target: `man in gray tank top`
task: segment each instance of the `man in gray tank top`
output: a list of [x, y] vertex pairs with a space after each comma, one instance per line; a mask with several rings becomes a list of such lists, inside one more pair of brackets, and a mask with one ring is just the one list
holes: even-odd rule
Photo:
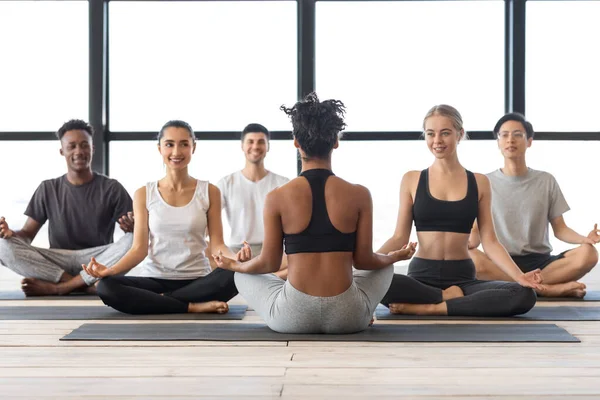
[[[492, 210], [497, 237], [519, 267], [525, 272], [541, 268], [545, 290], [537, 294], [544, 296], [561, 297], [583, 297], [585, 293], [585, 285], [577, 281], [590, 271], [598, 262], [598, 253], [594, 245], [600, 241], [600, 232], [596, 225], [587, 236], [580, 235], [566, 225], [562, 215], [570, 209], [555, 178], [549, 173], [528, 168], [525, 157], [527, 149], [531, 146], [534, 134], [532, 125], [520, 114], [512, 113], [506, 115], [499, 120], [494, 129], [494, 134], [504, 158], [504, 167], [488, 174], [492, 189]], [[510, 280], [483, 252], [477, 249], [480, 242], [476, 225], [472, 232], [469, 243], [470, 253], [476, 265], [478, 278], [488, 280]], [[575, 248], [556, 255], [551, 254], [553, 249], [549, 241], [549, 225], [551, 225], [555, 237], [563, 242], [580, 245]]]
[[[74, 290], [95, 291], [94, 284], [97, 280], [82, 270], [82, 264], [87, 264], [92, 256], [108, 264], [112, 264], [122, 257], [131, 247], [133, 226], [132, 203], [131, 197], [119, 182], [92, 171], [91, 162], [93, 154], [92, 127], [83, 120], [70, 120], [56, 132], [62, 146], [60, 152], [67, 162], [67, 173], [60, 177], [42, 182], [31, 199], [25, 213], [28, 217], [22, 229], [17, 231], [12, 230], [4, 217], [0, 217], [0, 263], [23, 277], [22, 289], [27, 296], [54, 295], [67, 294]], [[50, 223], [48, 229], [50, 249], [39, 248], [30, 245], [45, 222]], [[113, 244], [113, 235], [116, 221], [127, 234]]]

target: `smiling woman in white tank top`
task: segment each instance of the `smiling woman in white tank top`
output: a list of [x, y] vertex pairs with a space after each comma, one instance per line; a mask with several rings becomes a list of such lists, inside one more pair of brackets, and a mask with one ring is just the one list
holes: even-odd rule
[[[188, 166], [196, 146], [193, 130], [184, 121], [170, 121], [160, 130], [158, 147], [166, 168], [166, 176], [137, 190], [134, 196], [134, 214], [136, 219], [134, 229], [134, 242], [129, 252], [111, 267], [98, 264], [94, 258], [84, 269], [93, 276], [103, 278], [98, 285], [98, 294], [104, 303], [122, 312], [133, 314], [153, 314], [199, 312], [211, 312], [224, 313], [228, 311], [227, 301], [237, 294], [232, 272], [219, 268], [211, 272], [210, 264], [207, 256], [205, 234], [207, 230], [214, 249], [235, 257], [225, 245], [223, 239], [221, 216], [221, 199], [219, 189], [210, 183], [192, 178], [188, 172]], [[121, 276], [142, 262], [140, 277]]]

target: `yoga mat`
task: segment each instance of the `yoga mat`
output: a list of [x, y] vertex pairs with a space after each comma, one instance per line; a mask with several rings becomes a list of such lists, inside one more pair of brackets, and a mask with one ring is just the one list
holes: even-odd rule
[[122, 313], [106, 306], [0, 306], [0, 320], [240, 320], [244, 318], [248, 306], [242, 305], [229, 305], [229, 313], [223, 314], [210, 313], [202, 314], [197, 313], [175, 314], [141, 315], [131, 315]]
[[68, 295], [58, 296], [26, 296], [22, 291], [18, 290], [12, 291], [0, 291], [0, 300], [99, 300], [99, 297], [96, 295], [92, 295], [84, 293], [73, 293]]
[[230, 323], [226, 324], [218, 323], [145, 324], [114, 324], [86, 323], [59, 340], [88, 340], [117, 341], [121, 340], [140, 341], [173, 341], [177, 340], [224, 341], [300, 341], [389, 342], [580, 342], [577, 338], [571, 335], [564, 329], [552, 324], [439, 324], [419, 325], [397, 324], [376, 324], [362, 332], [350, 334], [286, 334], [276, 333], [263, 324]]
[[538, 296], [537, 301], [585, 301], [596, 302], [600, 301], [600, 291], [588, 291], [584, 298], [568, 297], [542, 297]]
[[552, 321], [600, 321], [600, 307], [573, 307], [569, 306], [547, 307], [535, 307], [527, 313], [518, 316], [510, 317], [474, 317], [452, 316], [426, 316], [404, 315], [391, 314], [387, 308], [380, 306], [376, 309], [376, 316], [378, 320], [498, 320], [502, 321], [521, 320]]

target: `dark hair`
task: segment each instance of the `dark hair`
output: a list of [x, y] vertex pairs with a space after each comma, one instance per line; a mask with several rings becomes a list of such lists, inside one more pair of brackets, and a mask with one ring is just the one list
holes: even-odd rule
[[246, 134], [251, 133], [263, 133], [266, 137], [268, 142], [270, 139], [270, 133], [266, 127], [260, 124], [256, 123], [251, 123], [246, 126], [243, 130], [241, 136], [241, 141], [243, 142], [246, 135]]
[[61, 140], [66, 132], [73, 130], [82, 130], [86, 132], [93, 137], [94, 133], [94, 129], [91, 125], [84, 121], [79, 119], [71, 119], [63, 124], [56, 133], [57, 139]]
[[180, 120], [171, 120], [164, 124], [158, 134], [157, 139], [160, 144], [160, 141], [164, 135], [164, 131], [168, 128], [172, 127], [179, 128], [183, 128], [187, 130], [194, 143], [196, 139], [194, 132], [192, 128], [187, 122]]
[[280, 107], [291, 119], [293, 127], [293, 135], [308, 158], [325, 158], [329, 155], [340, 136], [340, 132], [344, 129], [346, 125], [343, 119], [345, 112], [345, 106], [340, 100], [327, 100], [320, 102], [316, 93], [309, 93], [303, 100], [296, 103], [292, 108]]
[[527, 139], [534, 138], [534, 132], [532, 124], [528, 121], [526, 119], [523, 115], [519, 113], [513, 112], [514, 113], [509, 113], [500, 118], [496, 124], [493, 130], [494, 137], [498, 140], [498, 135], [501, 128], [504, 123], [509, 121], [513, 121], [520, 122], [523, 126], [526, 132]]

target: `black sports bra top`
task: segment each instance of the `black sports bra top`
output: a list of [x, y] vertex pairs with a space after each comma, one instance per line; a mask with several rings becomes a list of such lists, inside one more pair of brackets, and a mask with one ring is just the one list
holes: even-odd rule
[[342, 233], [334, 227], [328, 215], [325, 200], [325, 185], [328, 178], [334, 175], [332, 171], [325, 169], [311, 169], [299, 174], [308, 180], [312, 194], [312, 214], [308, 227], [302, 232], [295, 234], [283, 234], [286, 254], [307, 253], [338, 252], [353, 252], [355, 248], [356, 232], [348, 233]]
[[475, 175], [466, 169], [468, 184], [467, 194], [462, 200], [454, 201], [446, 201], [437, 199], [432, 196], [429, 190], [429, 182], [428, 169], [421, 171], [413, 207], [413, 217], [417, 231], [438, 231], [443, 232], [470, 233], [474, 222], [478, 214], [478, 189]]

